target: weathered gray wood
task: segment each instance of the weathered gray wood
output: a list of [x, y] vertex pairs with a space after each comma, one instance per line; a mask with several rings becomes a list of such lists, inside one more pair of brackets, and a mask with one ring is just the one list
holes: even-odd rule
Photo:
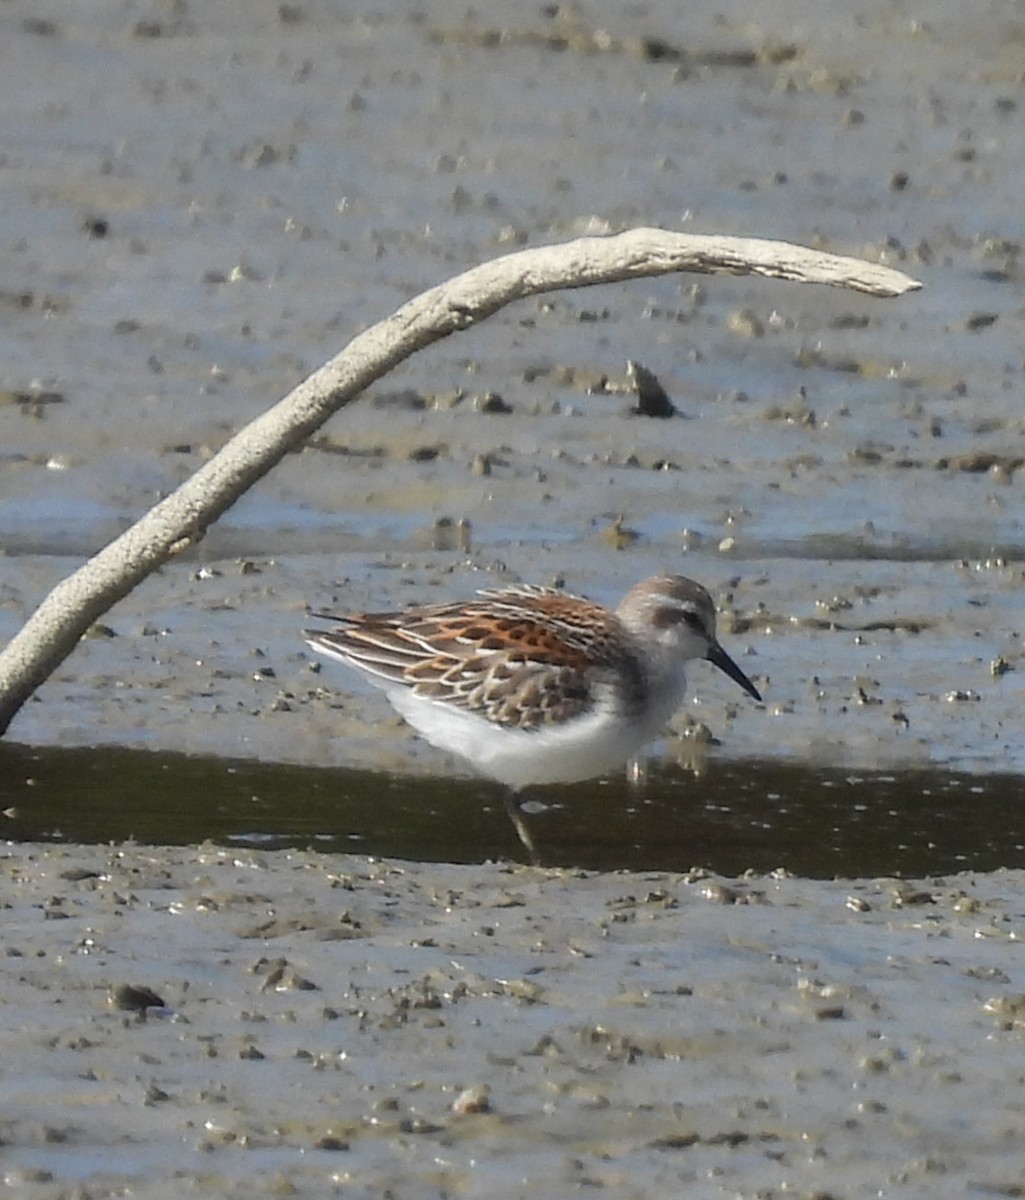
[[881, 297], [894, 297], [922, 286], [897, 270], [777, 241], [680, 234], [653, 229], [637, 229], [608, 237], [581, 238], [568, 243], [524, 250], [487, 262], [425, 292], [361, 334], [275, 406], [249, 424], [182, 485], [49, 593], [21, 630], [0, 653], [0, 736], [32, 693], [70, 653], [91, 624], [158, 567], [201, 538], [208, 527], [276, 463], [376, 380], [420, 349], [455, 332], [466, 329], [510, 303], [535, 294], [677, 272], [748, 274], [848, 288]]

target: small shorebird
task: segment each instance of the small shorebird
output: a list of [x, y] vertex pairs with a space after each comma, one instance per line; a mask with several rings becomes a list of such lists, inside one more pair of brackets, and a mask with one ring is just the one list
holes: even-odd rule
[[523, 825], [516, 795], [530, 785], [573, 782], [599, 776], [619, 767], [659, 735], [684, 698], [686, 660], [702, 658], [717, 666], [758, 702], [761, 694], [717, 641], [714, 603], [704, 587], [680, 575], [653, 576], [633, 587], [614, 611], [562, 590], [526, 585], [480, 591], [475, 600], [409, 608], [400, 612], [352, 614], [312, 613], [313, 618], [337, 622], [333, 629], [303, 631], [312, 649], [353, 668], [386, 693], [394, 708], [428, 741], [467, 760], [476, 770], [508, 786], [507, 809], [530, 853], [535, 852]]

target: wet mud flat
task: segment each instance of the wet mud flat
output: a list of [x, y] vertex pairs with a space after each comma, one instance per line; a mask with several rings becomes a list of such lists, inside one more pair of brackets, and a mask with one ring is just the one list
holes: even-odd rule
[[0, 978], [3, 1178], [19, 1195], [45, 1197], [298, 1196], [569, 1196], [594, 1187], [622, 1197], [1016, 1194], [1025, 1166], [1019, 1130], [1023, 1091], [1022, 873], [820, 882], [773, 875], [725, 879], [702, 873], [589, 873], [496, 864], [462, 867], [296, 852], [229, 851], [219, 847], [4, 845], [2, 852], [5, 970]]
[[[511, 248], [637, 225], [778, 237], [885, 260], [922, 279], [924, 291], [894, 304], [741, 279], [651, 281], [522, 304], [409, 364], [280, 467], [219, 524], [192, 558], [171, 564], [112, 612], [19, 717], [12, 735], [33, 748], [123, 746], [444, 778], [452, 767], [401, 734], [382, 699], [313, 669], [298, 640], [306, 604], [381, 607], [556, 577], [606, 603], [655, 570], [683, 570], [710, 585], [723, 607], [722, 634], [766, 692], [767, 708], [737, 707], [694, 670], [696, 699], [676, 732], [705, 727], [729, 757], [857, 767], [1022, 771], [1022, 419], [1021, 26], [1015, 5], [931, 4], [925, 21], [896, 3], [852, 15], [848, 5], [734, 5], [612, 5], [518, 11], [497, 3], [433, 6], [429, 17], [358, 3], [91, 6], [50, 17], [14, 0], [0, 14], [4, 44], [2, 307], [12, 334], [0, 386], [0, 638], [11, 635], [51, 587], [364, 326], [443, 278]], [[1006, 871], [903, 882], [461, 867], [299, 852], [156, 845], [46, 845], [30, 794], [46, 773], [24, 768], [23, 842], [4, 845], [0, 1174], [14, 1195], [45, 1196], [573, 1196], [588, 1188], [626, 1197], [1016, 1195], [1022, 1186], [1022, 874]], [[677, 408], [665, 421], [637, 417], [622, 383], [627, 358], [654, 370]], [[79, 804], [70, 785], [47, 801]]]
[[[451, 772], [397, 733], [387, 706], [338, 670], [314, 674], [300, 638], [306, 606], [361, 609], [470, 596], [477, 587], [556, 580], [607, 604], [656, 571], [678, 570], [708, 584], [721, 608], [721, 633], [767, 698], [767, 711], [732, 705], [695, 670], [696, 718], [732, 753], [877, 768], [918, 764], [1022, 772], [1021, 565], [1024, 555], [1021, 390], [1020, 31], [1013, 5], [970, 14], [956, 4], [932, 6], [928, 23], [886, 4], [869, 18], [777, 1], [753, 20], [744, 5], [621, 5], [521, 9], [435, 4], [427, 17], [365, 4], [166, 6], [73, 11], [41, 20], [32, 5], [10, 0], [2, 33], [13, 47], [0, 96], [12, 116], [0, 160], [9, 213], [0, 252], [11, 351], [0, 373], [0, 640], [13, 635], [52, 586], [206, 461], [230, 436], [368, 325], [447, 276], [512, 249], [638, 225], [783, 238], [888, 262], [923, 280], [923, 291], [892, 302], [762, 280], [687, 277], [568, 292], [516, 305], [405, 364], [281, 464], [214, 527], [192, 557], [173, 562], [118, 605], [18, 717], [10, 734], [29, 746], [121, 746], [279, 761]], [[665, 420], [635, 415], [626, 360], [654, 371], [675, 407]]]

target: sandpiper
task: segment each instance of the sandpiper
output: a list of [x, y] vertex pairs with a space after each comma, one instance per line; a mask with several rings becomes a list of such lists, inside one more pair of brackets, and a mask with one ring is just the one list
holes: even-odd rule
[[[614, 611], [559, 589], [526, 585], [480, 591], [475, 600], [409, 608], [399, 612], [350, 614], [312, 613], [313, 618], [337, 622], [332, 629], [303, 631], [312, 649], [355, 669], [384, 691], [395, 708], [429, 743], [460, 756], [481, 773], [505, 784], [513, 796], [531, 785], [574, 782], [603, 775], [625, 763], [659, 734], [685, 697], [685, 661], [702, 657], [717, 666], [758, 702], [759, 691], [717, 641], [714, 603], [704, 586], [677, 574], [653, 577], [635, 585]], [[507, 802], [521, 838], [525, 838], [514, 801]]]

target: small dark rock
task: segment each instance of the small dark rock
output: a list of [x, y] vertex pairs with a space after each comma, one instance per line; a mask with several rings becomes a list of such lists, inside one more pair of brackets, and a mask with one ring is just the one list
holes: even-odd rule
[[371, 401], [372, 408], [383, 410], [397, 409], [404, 411], [420, 411], [426, 408], [426, 400], [419, 392], [411, 388], [375, 394]]
[[966, 319], [965, 324], [966, 331], [974, 332], [992, 326], [998, 321], [998, 314], [981, 312], [973, 314]]
[[37, 36], [54, 36], [58, 31], [58, 27], [57, 23], [51, 20], [39, 17], [25, 17], [22, 22], [22, 29], [27, 33], [33, 34]]
[[142, 1012], [149, 1008], [163, 1008], [167, 1007], [164, 1000], [150, 988], [143, 986], [121, 984], [110, 987], [108, 994], [108, 1003], [113, 1007], [127, 1011]]
[[350, 1143], [334, 1135], [326, 1135], [314, 1141], [314, 1148], [320, 1150], [342, 1152], [350, 1150]]
[[476, 399], [474, 403], [474, 408], [481, 413], [496, 414], [507, 414], [513, 411], [511, 406], [497, 393], [489, 391]]
[[636, 415], [660, 418], [671, 418], [676, 411], [669, 397], [655, 375], [641, 364], [633, 360], [629, 360], [627, 366], [628, 375], [633, 382], [639, 403], [630, 411]]

